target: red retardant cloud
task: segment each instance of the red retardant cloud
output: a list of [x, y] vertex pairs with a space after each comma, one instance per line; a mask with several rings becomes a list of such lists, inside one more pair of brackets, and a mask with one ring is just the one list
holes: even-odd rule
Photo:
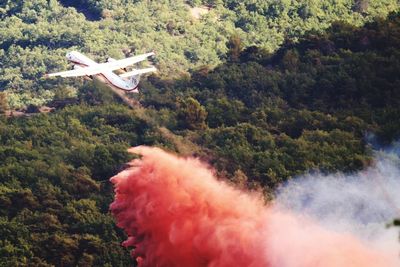
[[141, 267], [169, 267], [173, 266], [192, 267], [206, 266], [211, 267], [262, 267], [383, 267], [396, 266], [396, 260], [366, 246], [352, 236], [331, 232], [306, 219], [264, 205], [262, 199], [257, 195], [240, 191], [216, 179], [212, 171], [198, 160], [191, 158], [179, 158], [156, 148], [140, 146], [129, 150], [130, 152], [140, 154], [142, 158], [131, 162], [132, 167], [111, 178], [115, 188], [115, 200], [110, 207], [119, 227], [124, 229], [129, 237], [122, 245], [132, 247], [132, 255]]

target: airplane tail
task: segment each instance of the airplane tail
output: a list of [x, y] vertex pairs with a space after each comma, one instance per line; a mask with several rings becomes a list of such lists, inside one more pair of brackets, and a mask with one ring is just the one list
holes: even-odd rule
[[125, 78], [129, 78], [129, 85], [134, 88], [135, 88], [138, 86], [140, 79], [140, 75], [142, 74], [156, 71], [156, 69], [153, 65], [152, 67], [141, 69], [135, 69], [129, 72], [119, 75], [120, 77]]
[[138, 86], [140, 79], [140, 74], [136, 74], [138, 75], [134, 75], [130, 77], [129, 81], [129, 85], [134, 88], [136, 88]]

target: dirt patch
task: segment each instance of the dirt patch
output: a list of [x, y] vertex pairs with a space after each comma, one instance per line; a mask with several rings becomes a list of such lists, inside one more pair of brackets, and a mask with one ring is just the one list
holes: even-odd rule
[[210, 10], [212, 8], [205, 6], [201, 6], [199, 7], [190, 7], [189, 10], [192, 17], [197, 20], [201, 18], [201, 16], [207, 14]]
[[33, 112], [27, 112], [27, 110], [7, 110], [4, 114], [8, 117], [23, 117], [21, 116], [27, 117], [42, 113], [47, 113], [54, 112], [56, 109], [54, 107], [42, 106], [41, 107], [37, 107], [37, 111]]

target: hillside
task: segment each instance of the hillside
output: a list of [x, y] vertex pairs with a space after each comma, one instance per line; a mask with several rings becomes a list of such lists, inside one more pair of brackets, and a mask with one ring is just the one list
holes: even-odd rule
[[[374, 143], [385, 145], [397, 140], [400, 134], [400, 56], [400, 13], [390, 12], [398, 9], [397, 1], [229, 1], [133, 1], [127, 5], [120, 1], [57, 1], [33, 0], [29, 1], [5, 1], [0, 6], [0, 70], [0, 110], [22, 108], [30, 105], [57, 104], [55, 112], [17, 117], [0, 116], [0, 266], [128, 266], [134, 264], [127, 250], [119, 245], [126, 237], [116, 226], [108, 211], [113, 195], [108, 178], [125, 168], [125, 163], [132, 157], [125, 152], [128, 147], [140, 145], [159, 146], [182, 155], [193, 155], [207, 162], [216, 169], [219, 176], [238, 186], [262, 190], [267, 200], [278, 185], [308, 171], [352, 173], [371, 164]], [[130, 109], [106, 87], [96, 82], [76, 79], [41, 79], [43, 73], [69, 68], [63, 54], [72, 49], [80, 50], [102, 61], [108, 56], [118, 58], [155, 49], [158, 55], [153, 63], [160, 69], [159, 74], [150, 76], [142, 81], [140, 94], [134, 97], [142, 104], [141, 108]], [[209, 12], [196, 19], [191, 18], [190, 7], [209, 7]]]
[[[47, 80], [42, 78], [45, 73], [69, 68], [64, 56], [69, 50], [77, 50], [92, 55], [96, 60], [105, 61], [107, 57], [121, 58], [134, 54], [156, 50], [157, 56], [154, 63], [160, 69], [160, 76], [174, 78], [179, 77], [202, 66], [213, 67], [225, 61], [228, 49], [227, 44], [232, 35], [240, 37], [244, 47], [255, 45], [269, 52], [276, 51], [286, 38], [296, 41], [307, 31], [323, 32], [334, 21], [341, 20], [358, 26], [377, 17], [384, 17], [399, 6], [396, 0], [380, 0], [280, 1], [127, 1], [99, 1], [83, 0], [79, 1], [32, 0], [28, 1], [1, 1], [0, 6], [0, 26], [3, 30], [0, 34], [0, 89], [8, 93], [9, 105], [14, 108], [25, 107], [30, 104], [41, 105], [57, 96], [56, 88], [62, 91], [68, 88], [67, 93], [73, 95], [83, 84], [75, 80]], [[190, 13], [190, 5], [207, 4], [211, 10], [199, 20], [192, 17]]]
[[359, 28], [343, 23], [336, 23], [322, 35], [311, 33], [302, 37], [296, 44], [288, 40], [276, 53], [270, 54], [261, 48], [250, 47], [237, 52], [234, 45], [229, 53], [228, 62], [213, 69], [205, 68], [192, 74], [192, 78], [173, 83], [153, 78], [147, 82], [142, 104], [163, 114], [165, 125], [202, 146], [211, 149], [228, 161], [215, 164], [232, 175], [243, 172], [263, 184], [273, 185], [308, 170], [317, 169], [325, 171], [343, 170], [352, 172], [369, 164], [370, 147], [367, 142], [379, 142], [382, 146], [399, 138], [399, 67], [398, 47], [400, 20], [398, 14], [393, 14], [386, 20], [378, 20]]

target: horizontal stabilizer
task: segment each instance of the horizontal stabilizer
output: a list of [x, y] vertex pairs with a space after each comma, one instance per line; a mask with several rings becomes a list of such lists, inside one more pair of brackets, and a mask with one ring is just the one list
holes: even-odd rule
[[[99, 64], [94, 64], [90, 66], [84, 67], [77, 69], [66, 71], [48, 74], [44, 77], [53, 77], [57, 76], [66, 77], [73, 77], [86, 76], [95, 75], [103, 72], [112, 71], [119, 69], [124, 68], [130, 65], [132, 65], [144, 60], [149, 57], [154, 55], [154, 52], [144, 54], [135, 56], [128, 58], [117, 60], [112, 60], [108, 62]], [[135, 75], [131, 74], [130, 76]]]
[[134, 70], [120, 75], [119, 75], [120, 77], [125, 78], [137, 75], [146, 73], [151, 72], [155, 72], [157, 69], [155, 67], [152, 67], [148, 68]]

